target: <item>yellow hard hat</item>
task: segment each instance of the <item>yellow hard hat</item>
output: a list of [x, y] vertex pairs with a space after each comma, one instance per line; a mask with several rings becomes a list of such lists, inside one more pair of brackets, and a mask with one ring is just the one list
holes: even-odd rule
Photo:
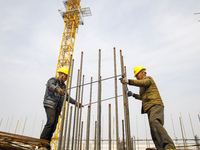
[[67, 75], [68, 75], [68, 73], [69, 69], [66, 67], [61, 67], [58, 71], [58, 73], [63, 73]]
[[137, 66], [135, 67], [134, 68], [134, 72], [135, 78], [137, 74], [142, 70], [146, 70], [147, 69], [141, 66]]

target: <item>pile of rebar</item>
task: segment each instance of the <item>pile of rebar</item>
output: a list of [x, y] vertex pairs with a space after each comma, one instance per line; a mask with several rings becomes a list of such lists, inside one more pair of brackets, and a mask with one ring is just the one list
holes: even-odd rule
[[47, 147], [49, 145], [48, 141], [34, 138], [20, 135], [4, 132], [0, 131], [0, 149], [3, 150], [8, 150], [6, 149], [13, 150], [17, 150], [15, 149], [20, 150], [35, 149], [37, 147]]

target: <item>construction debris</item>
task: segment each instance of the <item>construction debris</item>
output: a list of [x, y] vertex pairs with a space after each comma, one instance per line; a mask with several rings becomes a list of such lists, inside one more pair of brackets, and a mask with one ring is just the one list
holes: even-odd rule
[[49, 142], [45, 140], [39, 139], [34, 138], [20, 135], [4, 132], [0, 131], [0, 150], [8, 150], [6, 149], [13, 150], [17, 150], [15, 149], [20, 150], [35, 149], [37, 147], [47, 147], [49, 146]]

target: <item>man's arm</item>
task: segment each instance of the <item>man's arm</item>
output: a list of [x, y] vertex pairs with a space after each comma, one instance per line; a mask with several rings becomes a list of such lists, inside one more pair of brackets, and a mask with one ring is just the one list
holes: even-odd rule
[[144, 78], [143, 80], [137, 80], [129, 79], [128, 82], [129, 80], [128, 84], [131, 85], [132, 85], [140, 87], [146, 87], [151, 85], [151, 81], [150, 78], [146, 78], [148, 77]]

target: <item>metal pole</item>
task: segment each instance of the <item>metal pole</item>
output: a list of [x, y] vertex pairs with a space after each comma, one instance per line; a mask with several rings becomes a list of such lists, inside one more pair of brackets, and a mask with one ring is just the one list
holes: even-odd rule
[[42, 123], [40, 132], [40, 136], [38, 137], [40, 137], [42, 132], [44, 120], [42, 120]]
[[88, 107], [87, 123], [87, 127], [86, 136], [86, 150], [89, 150], [89, 141], [90, 127], [90, 104]]
[[97, 133], [97, 121], [95, 121], [95, 134], [94, 138], [95, 136], [94, 141], [94, 150], [96, 150], [97, 144], [97, 135], [96, 137]]
[[[81, 129], [81, 125], [82, 111], [82, 106], [80, 109], [79, 125], [79, 129], [77, 130], [79, 130], [78, 135], [79, 133], [78, 140], [78, 148], [77, 149], [79, 150], [80, 143]], [[83, 97], [84, 85], [82, 88], [81, 100], [81, 104], [83, 104]], [[83, 77], [82, 84], [84, 84], [84, 74]]]
[[[65, 113], [66, 107], [65, 108], [66, 104], [67, 94], [67, 90], [69, 82], [69, 78], [67, 78], [67, 82], [65, 94], [62, 108], [62, 115], [60, 129], [59, 137], [58, 146], [58, 150], [60, 150], [62, 146], [63, 135], [64, 121], [65, 117]], [[70, 60], [69, 72], [71, 72], [72, 58], [72, 54]]]
[[22, 134], [23, 135], [25, 129], [27, 118], [28, 117], [26, 117], [23, 129]]
[[66, 149], [68, 150], [69, 148], [70, 135], [71, 131], [71, 125], [72, 121], [71, 123], [72, 115], [72, 111], [73, 107], [71, 105], [70, 111], [69, 122], [68, 135], [67, 146], [66, 144], [67, 148]]
[[97, 124], [98, 122], [97, 129], [97, 150], [101, 150], [101, 50], [99, 50], [99, 63], [98, 78], [99, 82], [98, 83], [98, 107], [97, 112], [98, 110], [97, 115]]
[[[70, 66], [71, 66], [69, 74], [70, 72], [70, 74], [68, 78], [70, 79], [69, 88], [69, 93], [67, 98], [67, 100], [68, 98], [67, 103], [68, 101], [67, 106], [66, 114], [65, 117], [66, 115], [65, 120], [65, 124], [64, 137], [62, 147], [62, 149], [65, 149], [66, 139], [67, 134], [68, 120], [69, 109], [70, 103], [71, 90], [72, 80], [73, 72], [74, 62], [74, 58], [71, 63], [70, 61]], [[68, 91], [67, 89], [66, 91]], [[71, 57], [72, 59], [72, 56]]]
[[14, 117], [12, 116], [11, 122], [10, 125], [8, 132], [10, 132], [11, 127], [13, 120]]
[[195, 137], [194, 131], [191, 119], [190, 114], [189, 112], [189, 117], [191, 125], [193, 136]]
[[87, 121], [87, 125], [86, 140], [86, 150], [89, 150], [89, 144], [90, 130], [90, 125], [91, 111], [90, 106], [91, 108], [92, 94], [92, 78], [91, 76], [91, 80], [90, 93], [90, 99], [89, 103], [90, 105], [88, 107], [88, 112]]
[[36, 113], [34, 120], [33, 127], [31, 135], [32, 136], [34, 131], [35, 123], [37, 115]]
[[125, 141], [124, 136], [125, 138], [124, 133], [124, 120], [122, 120], [122, 130], [123, 142], [123, 150], [125, 150]]
[[81, 87], [82, 71], [83, 57], [83, 52], [81, 52], [81, 56], [80, 71], [79, 84], [79, 88], [78, 92], [79, 90], [78, 95], [78, 106], [76, 107], [78, 107], [76, 115], [76, 121], [77, 119], [76, 124], [76, 129], [75, 132], [76, 130], [75, 134], [76, 132], [75, 137], [75, 150], [76, 150], [78, 146], [77, 145], [77, 140], [78, 132], [79, 118], [79, 107], [80, 99]]
[[139, 149], [139, 143], [138, 130], [138, 125], [137, 114], [136, 117], [136, 124], [137, 128], [136, 126], [137, 130], [137, 149]]
[[18, 127], [18, 125], [19, 121], [18, 119], [15, 131], [15, 135]]
[[[128, 95], [127, 95], [128, 93], [127, 84], [122, 84], [123, 89], [123, 93], [124, 107], [124, 112], [125, 124], [126, 138], [126, 142], [127, 148], [128, 150], [132, 150], [130, 135], [131, 131], [130, 133], [130, 127], [129, 114], [129, 110], [128, 99]], [[124, 64], [123, 59], [122, 52], [120, 49], [121, 67], [121, 75], [122, 73], [123, 77], [126, 77], [126, 74], [124, 70]]]
[[185, 136], [185, 142], [187, 148], [187, 139], [185, 130], [183, 122], [183, 119], [181, 113], [180, 114], [181, 120], [183, 129]]
[[7, 129], [9, 120], [9, 116], [6, 124], [5, 132]]
[[147, 137], [147, 133], [146, 120], [144, 115], [145, 128], [146, 138], [146, 145], [148, 149], [148, 142]]
[[184, 134], [183, 133], [182, 124], [181, 117], [179, 117], [181, 129], [182, 136], [183, 140], [184, 148], [187, 149], [187, 147], [185, 141]]
[[20, 119], [20, 121], [18, 130], [18, 134], [19, 133], [21, 125], [22, 120], [22, 116]]
[[172, 115], [171, 113], [171, 118], [173, 129], [174, 133], [174, 137], [176, 141], [177, 146], [178, 145], [178, 141], [175, 133], [175, 130], [173, 120]]
[[80, 150], [82, 150], [82, 142], [83, 130], [83, 120], [82, 122], [81, 131], [80, 144]]
[[117, 94], [118, 96], [117, 89], [117, 76], [116, 61], [116, 51], [114, 47], [114, 69], [115, 83], [115, 106], [116, 120], [116, 138], [117, 146], [117, 150], [119, 150], [119, 135], [118, 130], [119, 132], [118, 125], [118, 100], [117, 96], [118, 98]]
[[[111, 104], [109, 104], [109, 108], [108, 112], [109, 110], [109, 114], [108, 117], [109, 115], [108, 120], [109, 134], [108, 132], [109, 138], [109, 150], [111, 150]], [[114, 144], [114, 141], [113, 142]]]
[[1, 119], [0, 126], [1, 128], [2, 120], [4, 119]]
[[[76, 108], [75, 106], [74, 113], [74, 118], [73, 127], [72, 140], [71, 149], [73, 150], [74, 144], [74, 139], [75, 129], [76, 121], [75, 123], [76, 117]], [[79, 85], [80, 71], [78, 68], [77, 82], [76, 96], [76, 99], [75, 99], [77, 102], [78, 95]]]

